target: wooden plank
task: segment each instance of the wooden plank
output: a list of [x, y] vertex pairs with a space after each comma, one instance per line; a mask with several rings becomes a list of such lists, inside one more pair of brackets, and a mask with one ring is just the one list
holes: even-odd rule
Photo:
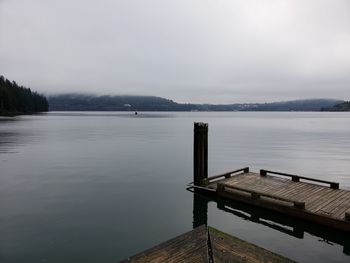
[[244, 174], [244, 177], [247, 177], [245, 178], [244, 179], [242, 175], [239, 175], [229, 178], [214, 182], [216, 183], [224, 181], [228, 183], [236, 184], [242, 182], [242, 181], [246, 181], [250, 179], [251, 177], [250, 178], [249, 174]]
[[[249, 185], [243, 184], [227, 184], [228, 186], [237, 187], [245, 189], [252, 191], [267, 192], [269, 191], [263, 191], [265, 190], [260, 187], [259, 187], [255, 184], [247, 184]], [[226, 186], [226, 183], [225, 184]]]
[[[263, 179], [263, 180], [258, 176], [255, 175], [255, 176], [235, 184], [233, 184], [230, 182], [227, 184], [232, 185], [233, 185], [245, 188], [252, 190], [269, 193], [277, 188], [279, 188], [285, 184], [284, 182], [276, 182], [269, 180]], [[226, 185], [226, 180], [225, 183]]]
[[307, 185], [303, 183], [297, 182], [295, 182], [287, 188], [282, 190], [283, 191], [279, 191], [273, 194], [284, 196], [289, 196], [291, 192], [295, 193], [295, 192], [299, 191], [299, 190], [307, 187], [309, 185]]
[[294, 207], [304, 209], [305, 205], [305, 203], [303, 202], [299, 202], [298, 200], [290, 199], [282, 198], [284, 197], [274, 195], [267, 193], [260, 192], [248, 189], [235, 186], [229, 185], [223, 183], [219, 183], [217, 188], [217, 192], [224, 192], [226, 188], [227, 188], [244, 192], [248, 192], [251, 194], [251, 198], [257, 200], [255, 199], [259, 199], [261, 197], [265, 197], [281, 201], [291, 203], [293, 203]]
[[223, 182], [233, 184], [238, 184], [242, 182], [246, 182], [248, 180], [253, 179], [250, 172], [246, 174], [242, 174], [236, 175], [232, 177], [228, 178], [224, 178], [220, 180], [215, 181], [208, 184], [206, 187], [214, 189], [218, 188], [217, 187], [217, 183]]
[[349, 208], [350, 210], [350, 200], [346, 202], [345, 202], [339, 206], [338, 207], [336, 212], [334, 212], [333, 217], [340, 219], [344, 219], [345, 213]]
[[308, 210], [309, 208], [309, 207], [318, 202], [323, 197], [327, 196], [329, 194], [333, 193], [334, 190], [330, 188], [320, 188], [321, 190], [319, 191], [310, 198], [307, 201], [306, 206]]
[[337, 197], [342, 194], [339, 190], [333, 190], [332, 192], [326, 195], [322, 196], [315, 202], [308, 207], [308, 210], [314, 212], [316, 212], [326, 204], [327, 204], [335, 200], [336, 200]]
[[288, 182], [280, 181], [269, 179], [261, 179], [261, 177], [258, 177], [258, 179], [256, 183], [257, 187], [259, 187], [261, 191], [276, 191], [276, 189], [280, 189], [284, 187], [288, 184]]
[[208, 183], [211, 182], [211, 181], [222, 177], [227, 178], [231, 178], [233, 176], [237, 176], [237, 173], [241, 173], [239, 175], [245, 174], [249, 173], [249, 167], [245, 167], [243, 168], [229, 172], [222, 174], [209, 177], [206, 179], [204, 180], [208, 182]]
[[255, 173], [255, 176], [261, 180], [261, 181], [265, 181], [269, 183], [270, 184], [277, 185], [275, 186], [279, 185], [283, 185], [291, 183], [291, 181], [287, 179], [283, 178], [276, 177], [274, 176], [269, 176], [269, 175], [262, 177], [258, 175], [260, 174]]
[[268, 176], [262, 177], [258, 174], [254, 173], [255, 179], [256, 180], [248, 182], [243, 182], [238, 186], [246, 187], [252, 190], [257, 190], [263, 192], [269, 192], [273, 191], [275, 193], [277, 188], [277, 190], [281, 190], [285, 188], [287, 188], [294, 185], [290, 180], [282, 179], [284, 178], [279, 178]]
[[288, 192], [289, 193], [285, 196], [288, 197], [293, 197], [299, 200], [301, 200], [305, 201], [306, 198], [319, 190], [319, 188], [313, 185], [309, 184], [304, 185], [304, 187], [300, 188], [296, 191]]
[[236, 178], [232, 178], [225, 180], [225, 183], [230, 184], [255, 184], [256, 181], [256, 177], [255, 177], [251, 175], [247, 175], [245, 177], [241, 176], [240, 176]]
[[209, 227], [208, 229], [209, 233], [209, 237], [213, 259], [215, 263], [238, 262], [269, 262], [273, 263], [292, 262], [291, 260], [262, 248], [242, 240], [224, 233], [216, 229]]
[[273, 174], [284, 176], [291, 177], [293, 181], [299, 182], [301, 180], [299, 179], [307, 180], [315, 182], [323, 183], [331, 185], [330, 186], [330, 188], [335, 189], [339, 189], [339, 183], [331, 181], [322, 180], [313, 178], [296, 175], [292, 174], [277, 172], [266, 170], [262, 170], [264, 169], [260, 170], [260, 174], [265, 177], [268, 173]]
[[181, 235], [168, 241], [158, 245], [146, 251], [124, 260], [123, 262], [141, 263], [148, 262], [163, 262], [167, 263], [188, 262], [208, 262], [208, 239], [207, 228], [203, 225], [191, 231]]
[[345, 220], [346, 216], [346, 212], [350, 209], [350, 206], [348, 205], [344, 206], [341, 206], [338, 211], [339, 212], [337, 212], [331, 216], [333, 216], [333, 217], [339, 220]]
[[298, 194], [298, 198], [301, 200], [305, 201], [307, 203], [313, 198], [318, 195], [319, 192], [324, 190], [323, 189], [323, 188], [313, 185], [312, 186], [309, 190], [305, 190], [305, 192], [301, 193]]
[[326, 208], [333, 214], [335, 214], [339, 209], [342, 205], [349, 206], [350, 209], [350, 191], [345, 191], [346, 193], [338, 200], [332, 204], [333, 205]]
[[295, 188], [301, 187], [300, 186], [304, 184], [292, 182], [291, 181], [287, 183], [286, 183], [282, 186], [279, 188], [275, 189], [275, 194], [280, 194]]
[[333, 214], [332, 210], [339, 206], [342, 203], [348, 199], [350, 195], [350, 193], [345, 191], [338, 190], [339, 192], [339, 194], [335, 197], [327, 202], [324, 203], [322, 207], [321, 207], [316, 211], [317, 213], [326, 214], [326, 215], [330, 216]]

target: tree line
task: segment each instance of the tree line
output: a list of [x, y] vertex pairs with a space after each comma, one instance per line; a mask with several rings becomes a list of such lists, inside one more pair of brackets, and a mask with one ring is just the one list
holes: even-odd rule
[[322, 108], [322, 111], [337, 111], [335, 112], [339, 111], [341, 112], [342, 111], [350, 111], [350, 101], [345, 101], [345, 102], [337, 104], [332, 107], [326, 108]]
[[31, 89], [19, 85], [14, 81], [7, 80], [4, 76], [0, 76], [0, 115], [16, 114], [27, 113], [44, 112], [48, 111], [49, 107], [48, 101], [45, 96], [41, 95], [34, 91], [31, 91]]
[[314, 99], [290, 101], [266, 103], [257, 103], [217, 104], [204, 104], [178, 103], [169, 99], [153, 96], [104, 96], [81, 94], [61, 94], [47, 97], [52, 111], [320, 111], [321, 108], [331, 107], [334, 105], [344, 101], [329, 99]]

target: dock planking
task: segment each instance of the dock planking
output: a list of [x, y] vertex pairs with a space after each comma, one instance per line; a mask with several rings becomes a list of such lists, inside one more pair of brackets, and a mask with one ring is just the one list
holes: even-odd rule
[[134, 263], [153, 262], [199, 262], [209, 262], [208, 251], [208, 238], [207, 231], [205, 226], [201, 226], [191, 231], [174, 238], [129, 258], [122, 261], [123, 263], [130, 262]]
[[294, 262], [289, 259], [257, 246], [222, 232], [214, 228], [203, 225], [193, 230], [172, 239], [143, 252], [122, 261], [121, 263], [155, 262], [174, 263], [212, 263], [235, 262], [269, 262], [273, 263]]
[[160, 262], [180, 262], [192, 262], [196, 263], [205, 262], [209, 262], [208, 251], [208, 236], [207, 231], [205, 226], [203, 225], [191, 231], [174, 238], [136, 255], [122, 261], [119, 263], [124, 263], [131, 262], [129, 263]]
[[193, 182], [188, 185], [190, 190], [192, 188], [199, 191], [203, 191], [208, 194], [272, 210], [283, 214], [323, 225], [350, 232], [350, 191], [339, 189], [339, 183], [297, 175], [271, 171], [267, 170], [260, 170], [260, 173], [250, 172], [248, 167], [219, 175], [208, 177], [208, 123], [194, 123], [194, 134], [193, 161], [194, 167]]
[[273, 210], [284, 214], [342, 230], [350, 231], [350, 191], [339, 189], [338, 183], [295, 175], [264, 170], [260, 170], [260, 173], [250, 172], [248, 167], [241, 169], [204, 179], [200, 186], [193, 186], [218, 196]]
[[208, 227], [209, 239], [210, 237], [211, 250], [213, 262], [217, 263], [236, 262], [281, 262], [294, 262], [289, 259], [257, 246], [253, 244], [247, 242], [211, 227]]

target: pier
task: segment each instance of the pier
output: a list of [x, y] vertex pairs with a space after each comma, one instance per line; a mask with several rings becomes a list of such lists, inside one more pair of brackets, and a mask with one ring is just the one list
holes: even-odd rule
[[343, 252], [349, 255], [350, 209], [350, 191], [340, 189], [339, 183], [298, 175], [262, 169], [258, 172], [250, 171], [249, 166], [222, 174], [208, 177], [208, 123], [194, 123], [194, 153], [193, 181], [186, 188], [194, 193], [193, 208], [193, 230], [165, 242], [122, 261], [123, 263], [154, 262], [203, 262], [207, 263], [236, 262], [294, 262], [289, 259], [220, 231], [211, 227], [207, 227], [208, 215], [208, 201], [216, 201], [219, 209], [298, 238], [303, 238], [305, 232], [322, 237], [325, 242], [334, 242], [343, 246]]
[[172, 239], [143, 252], [122, 261], [121, 263], [166, 262], [170, 263], [171, 262], [178, 263], [182, 262], [195, 263], [213, 263], [236, 262], [269, 262], [273, 263], [294, 262], [286, 258], [262, 248], [222, 232], [214, 228], [203, 225], [193, 230]]
[[[258, 172], [253, 172], [247, 167], [222, 174], [214, 176], [208, 177], [206, 173], [200, 173], [197, 171], [207, 171], [207, 153], [208, 149], [207, 140], [195, 138], [200, 134], [201, 138], [207, 138], [207, 134], [202, 134], [208, 132], [208, 125], [204, 123], [195, 123], [194, 128], [194, 182], [188, 186], [206, 194], [244, 203], [254, 206], [274, 211], [285, 215], [341, 230], [350, 232], [350, 191], [339, 189], [339, 183], [328, 181], [292, 174], [271, 171], [262, 169]], [[203, 152], [206, 154], [197, 154]]]

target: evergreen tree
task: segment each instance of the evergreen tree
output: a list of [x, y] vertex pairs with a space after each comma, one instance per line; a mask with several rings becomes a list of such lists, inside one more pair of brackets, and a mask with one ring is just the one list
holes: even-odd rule
[[27, 88], [19, 85], [13, 80], [12, 82], [1, 75], [0, 78], [0, 115], [9, 114], [31, 113], [40, 112], [44, 112], [48, 111], [49, 106], [46, 97], [37, 93], [38, 92], [32, 92], [30, 88]]

